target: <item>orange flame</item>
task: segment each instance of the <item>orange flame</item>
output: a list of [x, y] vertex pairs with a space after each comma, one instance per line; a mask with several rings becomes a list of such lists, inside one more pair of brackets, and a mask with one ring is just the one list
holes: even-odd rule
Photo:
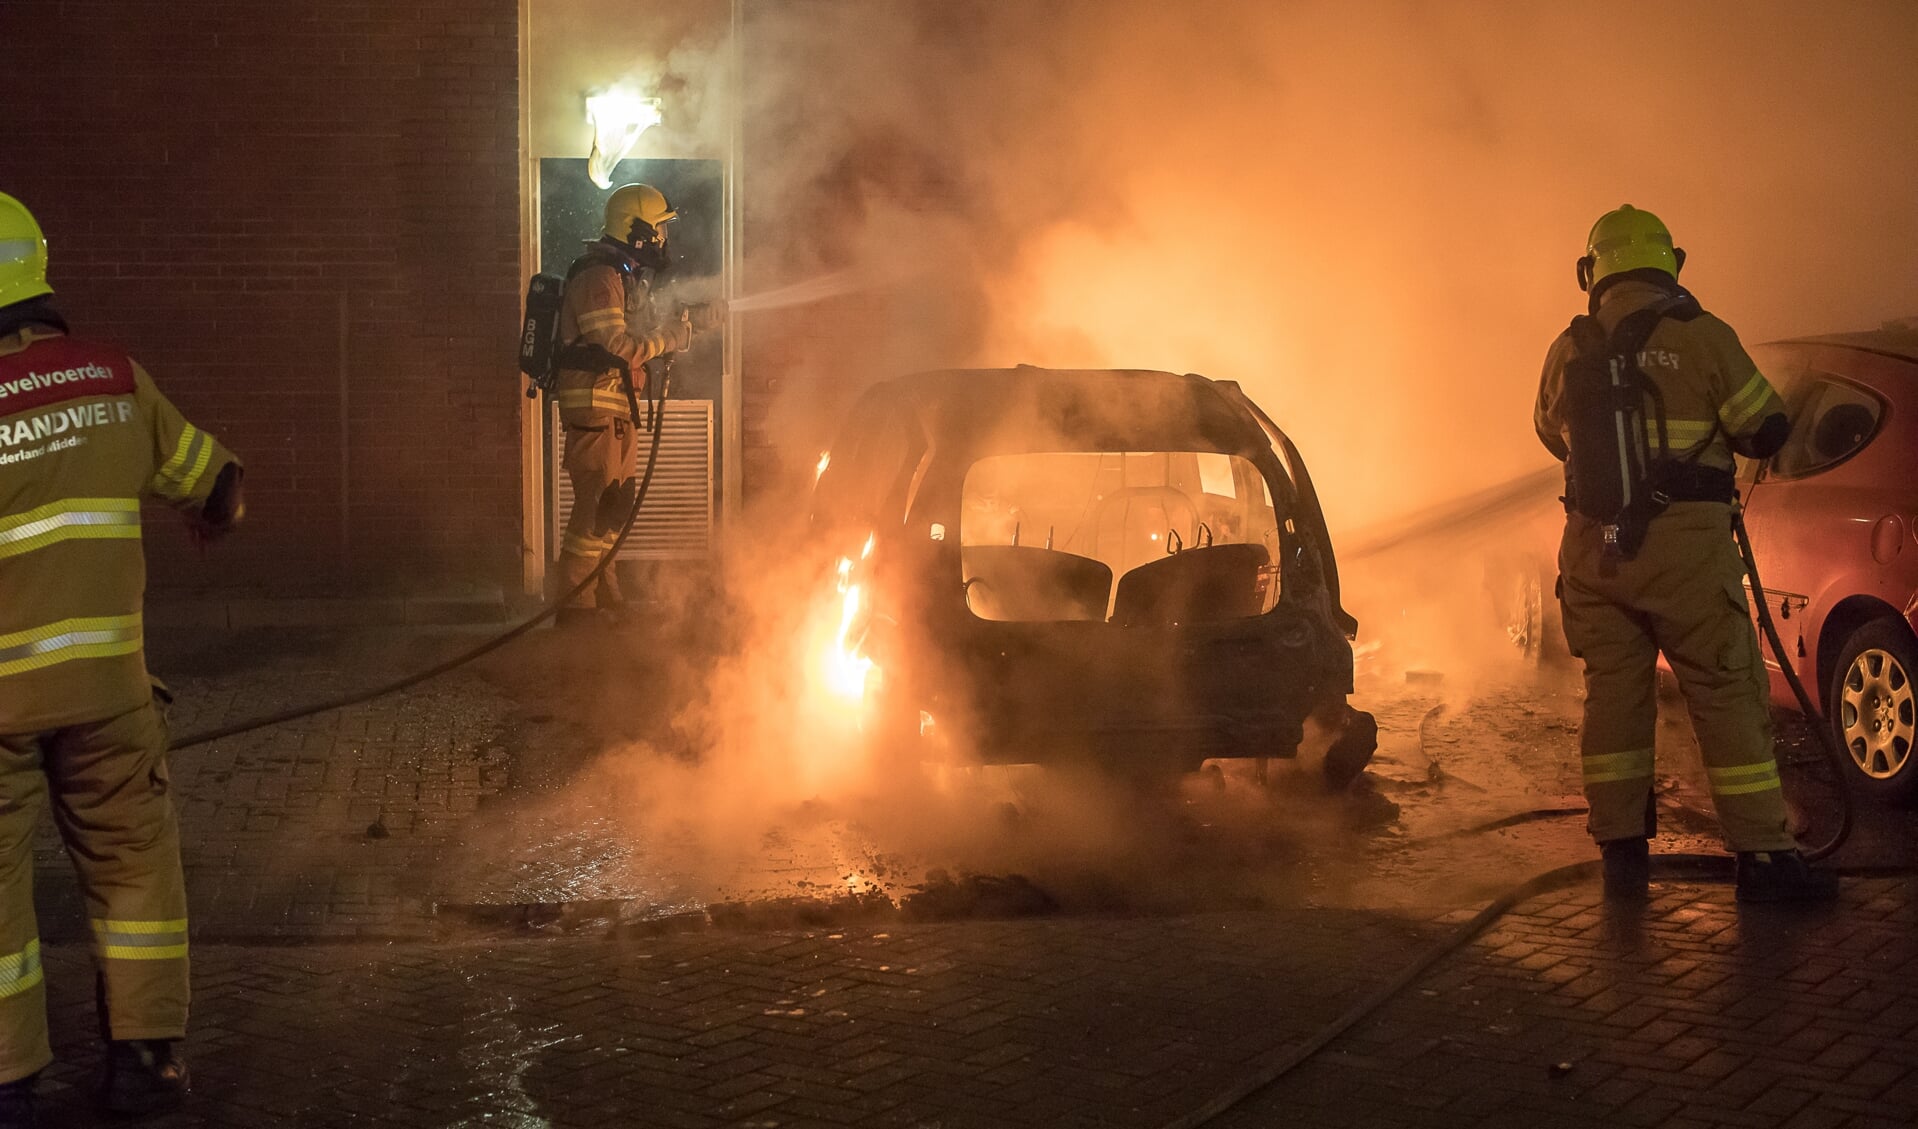
[[830, 464], [830, 451], [824, 451], [821, 454], [816, 465], [815, 478], [816, 485]]
[[[836, 565], [836, 590], [839, 597], [839, 612], [837, 629], [823, 657], [822, 670], [826, 687], [833, 694], [853, 705], [863, 702], [875, 663], [861, 652], [863, 637], [864, 586], [854, 580], [855, 561], [848, 557], [841, 557]], [[870, 535], [860, 555], [861, 564], [870, 556], [876, 544], [876, 535]]]

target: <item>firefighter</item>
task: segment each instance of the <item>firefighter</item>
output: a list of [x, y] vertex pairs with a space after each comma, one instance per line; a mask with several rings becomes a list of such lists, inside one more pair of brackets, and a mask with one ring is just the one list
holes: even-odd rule
[[69, 336], [46, 281], [46, 245], [34, 218], [17, 200], [0, 193], [0, 1128], [33, 1125], [33, 1079], [51, 1060], [32, 886], [32, 832], [48, 802], [78, 879], [90, 923], [106, 1049], [100, 1098], [115, 1113], [146, 1113], [177, 1107], [188, 1087], [188, 1071], [175, 1046], [185, 1033], [188, 1001], [187, 914], [175, 813], [168, 794], [166, 690], [150, 678], [143, 658], [141, 499], [158, 498], [182, 512], [197, 539], [218, 538], [242, 516], [241, 465], [216, 439], [187, 422], [134, 360], [115, 348]]
[[[570, 268], [563, 293], [558, 331], [561, 344], [557, 397], [564, 437], [562, 465], [572, 481], [574, 502], [560, 545], [559, 585], [569, 593], [584, 581], [612, 545], [630, 512], [636, 488], [638, 438], [631, 408], [647, 389], [647, 364], [690, 347], [694, 334], [715, 328], [724, 317], [719, 303], [689, 304], [666, 316], [656, 307], [655, 298], [670, 264], [667, 226], [678, 214], [658, 188], [635, 182], [616, 189], [606, 201], [602, 234]], [[618, 618], [625, 608], [613, 566], [602, 571], [596, 585], [571, 597], [556, 619], [563, 627]]]
[[[1603, 524], [1575, 510], [1578, 486], [1567, 469], [1567, 522], [1559, 562], [1564, 631], [1573, 652], [1583, 660], [1587, 690], [1579, 745], [1591, 832], [1601, 849], [1607, 895], [1626, 899], [1645, 897], [1649, 873], [1649, 838], [1655, 833], [1653, 799], [1657, 656], [1664, 653], [1686, 700], [1724, 837], [1736, 855], [1737, 897], [1745, 901], [1802, 900], [1835, 897], [1837, 877], [1808, 867], [1789, 832], [1768, 711], [1768, 680], [1747, 606], [1743, 565], [1732, 535], [1735, 454], [1761, 459], [1776, 453], [1790, 432], [1783, 404], [1727, 324], [1701, 310], [1677, 281], [1685, 256], [1653, 214], [1626, 206], [1605, 214], [1592, 229], [1577, 271], [1593, 316], [1608, 335], [1631, 313], [1662, 304], [1636, 361], [1662, 400], [1665, 430], [1662, 448], [1647, 419], [1651, 498], [1670, 503], [1650, 519], [1635, 554], [1607, 549]], [[1560, 460], [1568, 459], [1572, 434], [1564, 380], [1576, 349], [1569, 329], [1548, 352], [1536, 403], [1535, 426], [1542, 443]]]

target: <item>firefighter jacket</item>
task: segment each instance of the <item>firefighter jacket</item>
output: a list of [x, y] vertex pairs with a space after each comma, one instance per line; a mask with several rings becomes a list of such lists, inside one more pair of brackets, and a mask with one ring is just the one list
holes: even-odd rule
[[[654, 307], [654, 286], [650, 271], [613, 258], [617, 249], [602, 251], [596, 244], [586, 258], [571, 270], [562, 297], [558, 334], [562, 347], [583, 344], [598, 346], [627, 364], [636, 395], [643, 394], [644, 362], [690, 345], [690, 330], [681, 324], [663, 322]], [[556, 396], [563, 423], [576, 426], [604, 426], [610, 419], [628, 417], [630, 410], [622, 373], [610, 363], [597, 369], [576, 367], [562, 351]]]
[[[1777, 393], [1743, 348], [1733, 328], [1707, 312], [1684, 320], [1674, 316], [1657, 322], [1638, 358], [1639, 368], [1658, 388], [1664, 406], [1667, 449], [1663, 457], [1724, 471], [1735, 470], [1734, 454], [1768, 455], [1772, 452], [1756, 445], [1769, 417], [1780, 417], [1766, 433], [1782, 435], [1784, 406]], [[1547, 354], [1535, 408], [1535, 426], [1541, 442], [1560, 460], [1567, 458], [1570, 431], [1563, 414], [1565, 365], [1575, 352], [1569, 332], [1559, 336]], [[1594, 314], [1609, 334], [1629, 314], [1671, 297], [1673, 290], [1633, 279], [1617, 282], [1603, 291]], [[1647, 405], [1647, 445], [1654, 458], [1660, 457], [1656, 411]]]
[[141, 537], [141, 499], [155, 498], [189, 511], [203, 507], [223, 467], [238, 460], [215, 439], [186, 421], [135, 361], [116, 348], [75, 340], [49, 327], [31, 325], [0, 338], [0, 734], [20, 734], [94, 722], [140, 708], [150, 700], [151, 684], [144, 664], [142, 624], [145, 566]]

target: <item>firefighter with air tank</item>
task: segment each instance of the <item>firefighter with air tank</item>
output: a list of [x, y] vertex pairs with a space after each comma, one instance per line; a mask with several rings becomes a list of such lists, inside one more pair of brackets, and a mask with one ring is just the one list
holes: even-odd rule
[[1646, 896], [1652, 835], [1657, 656], [1664, 653], [1685, 697], [1725, 838], [1736, 855], [1738, 899], [1745, 901], [1810, 900], [1836, 896], [1837, 876], [1809, 868], [1789, 831], [1768, 709], [1768, 679], [1748, 610], [1743, 562], [1733, 539], [1734, 454], [1763, 459], [1779, 450], [1790, 431], [1783, 404], [1728, 325], [1705, 311], [1677, 281], [1685, 256], [1656, 216], [1628, 205], [1605, 214], [1592, 229], [1577, 273], [1590, 307], [1549, 349], [1537, 398], [1535, 420], [1540, 441], [1567, 466], [1567, 517], [1559, 562], [1564, 631], [1573, 653], [1583, 660], [1587, 693], [1579, 742], [1591, 833], [1602, 851], [1606, 895], [1627, 900]]
[[[573, 506], [560, 543], [559, 585], [566, 594], [581, 585], [613, 544], [631, 512], [637, 486], [639, 400], [663, 392], [672, 354], [689, 347], [694, 336], [721, 325], [725, 313], [718, 302], [680, 306], [672, 316], [663, 316], [654, 301], [672, 262], [668, 253], [668, 225], [678, 214], [658, 188], [635, 182], [616, 189], [605, 204], [602, 233], [569, 268], [562, 293], [557, 333], [559, 345], [556, 395], [563, 433], [562, 465], [573, 486]], [[556, 616], [561, 627], [618, 618], [625, 606], [614, 569], [609, 563], [593, 586], [572, 595]]]
[[46, 282], [46, 244], [33, 217], [16, 199], [0, 193], [0, 1129], [34, 1125], [34, 1078], [51, 1061], [40, 948], [32, 892], [34, 825], [48, 803], [77, 874], [89, 920], [106, 1052], [100, 1098], [113, 1113], [151, 1113], [179, 1105], [189, 1079], [175, 1046], [185, 1033], [188, 1003], [188, 911], [166, 761], [165, 691], [148, 675], [143, 652], [142, 499], [158, 499], [178, 510], [201, 541], [222, 535], [242, 518], [241, 463], [212, 436], [187, 422], [135, 361], [120, 349], [70, 336]]

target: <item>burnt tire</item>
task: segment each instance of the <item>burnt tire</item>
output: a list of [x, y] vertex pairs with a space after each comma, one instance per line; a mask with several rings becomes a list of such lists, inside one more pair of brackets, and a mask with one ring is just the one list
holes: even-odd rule
[[1910, 803], [1918, 793], [1918, 690], [1913, 681], [1918, 675], [1918, 643], [1907, 626], [1897, 619], [1885, 618], [1871, 621], [1852, 633], [1840, 649], [1826, 697], [1828, 722], [1850, 768], [1849, 781], [1863, 795], [1886, 803]]
[[1378, 725], [1375, 717], [1369, 712], [1353, 710], [1339, 737], [1327, 750], [1322, 769], [1324, 781], [1329, 789], [1341, 791], [1348, 787], [1367, 767], [1377, 748]]

